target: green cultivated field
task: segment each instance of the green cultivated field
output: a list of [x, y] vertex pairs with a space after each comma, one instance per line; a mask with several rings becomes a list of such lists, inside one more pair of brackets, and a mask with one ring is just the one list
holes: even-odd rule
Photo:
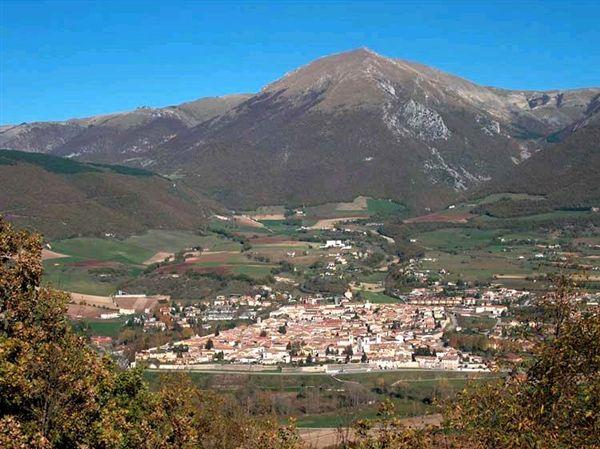
[[[480, 229], [469, 226], [449, 226], [437, 230], [418, 233], [413, 236], [426, 251], [426, 260], [421, 261], [421, 268], [430, 271], [434, 274], [443, 269], [449, 272], [445, 279], [452, 281], [460, 279], [467, 281], [498, 282], [510, 287], [519, 288], [528, 288], [541, 287], [532, 283], [532, 278], [556, 271], [556, 267], [549, 264], [546, 259], [535, 259], [533, 255], [545, 251], [538, 246], [571, 241], [556, 235], [551, 235], [543, 230], [517, 231], [508, 228], [488, 229]], [[551, 214], [544, 214], [545, 217], [558, 215], [573, 214], [572, 212], [555, 212]], [[508, 224], [509, 220], [502, 221]], [[498, 219], [488, 218], [493, 221]]]
[[267, 276], [271, 274], [271, 269], [275, 267], [275, 265], [262, 264], [262, 265], [257, 264], [255, 265], [241, 265], [236, 267], [232, 270], [234, 274], [245, 275], [257, 280], [263, 279]]
[[[341, 379], [359, 383], [367, 388], [373, 395], [373, 399], [377, 404], [385, 399], [391, 399], [394, 404], [399, 417], [405, 417], [418, 416], [435, 412], [434, 408], [429, 401], [434, 399], [442, 399], [450, 397], [462, 390], [471, 382], [483, 382], [494, 380], [496, 376], [488, 375], [483, 375], [468, 377], [461, 373], [448, 373], [415, 371], [412, 375], [410, 371], [399, 373], [376, 373], [361, 375], [335, 376]], [[357, 408], [343, 408], [333, 413], [300, 415], [297, 421], [299, 427], [311, 428], [348, 426], [355, 419], [376, 418], [378, 410], [377, 405], [367, 406]], [[377, 388], [382, 388], [383, 384], [384, 393], [378, 393]]]
[[382, 216], [397, 215], [401, 215], [403, 216], [408, 214], [408, 208], [400, 203], [395, 202], [391, 200], [379, 199], [373, 199], [369, 198], [367, 201], [367, 209], [370, 214], [377, 214]]
[[297, 234], [298, 225], [290, 225], [286, 224], [284, 220], [262, 220], [260, 221], [270, 232], [281, 235], [286, 235], [291, 236]]
[[197, 246], [204, 246], [204, 242], [212, 242], [216, 239], [209, 237], [199, 236], [191, 232], [183, 231], [152, 230], [142, 235], [129, 237], [125, 242], [131, 245], [149, 250], [155, 253], [160, 251], [173, 252], [186, 248]]
[[355, 216], [362, 216], [367, 217], [370, 215], [368, 210], [362, 209], [353, 210], [351, 209], [345, 210], [340, 208], [340, 203], [328, 203], [321, 205], [304, 208], [306, 219], [316, 219], [339, 218]]
[[371, 303], [378, 304], [399, 303], [398, 298], [394, 298], [379, 292], [361, 291], [360, 292], [363, 300], [369, 300]]
[[272, 206], [262, 206], [254, 210], [245, 212], [245, 214], [249, 215], [264, 214], [262, 215], [271, 214], [284, 214], [286, 210], [285, 206], [281, 205], [274, 205]]
[[54, 251], [86, 260], [109, 261], [118, 262], [126, 264], [140, 264], [154, 254], [154, 251], [122, 241], [96, 238], [76, 238], [57, 242], [52, 245]]
[[[342, 427], [348, 427], [355, 421], [361, 419], [372, 419], [377, 417], [378, 410], [377, 407], [369, 406], [361, 409], [346, 408], [338, 410], [332, 413], [312, 414], [301, 416], [296, 419], [296, 425], [300, 428], [327, 428], [336, 429]], [[395, 400], [394, 403], [400, 416], [416, 416], [426, 414], [430, 408], [421, 403], [413, 401]]]
[[231, 233], [253, 235], [259, 235], [270, 234], [271, 232], [269, 229], [261, 227], [254, 227], [228, 221], [225, 221], [217, 219], [210, 220], [210, 230], [221, 230], [226, 231]]
[[589, 211], [554, 211], [548, 213], [533, 215], [529, 215], [524, 217], [520, 217], [519, 220], [526, 221], [543, 221], [554, 220], [564, 218], [581, 218], [589, 216], [593, 213]]
[[[395, 215], [408, 215], [408, 210], [406, 206], [391, 200], [383, 199], [363, 198], [364, 203], [360, 205], [350, 202], [346, 203], [342, 202], [327, 203], [315, 206], [310, 206], [303, 209], [304, 215], [291, 218], [301, 219], [304, 226], [310, 226], [320, 219], [352, 217], [356, 216], [367, 218], [372, 215], [388, 216]], [[286, 233], [295, 231], [295, 226], [290, 227], [285, 225], [283, 220], [261, 220], [261, 222], [270, 229], [279, 232]], [[286, 209], [282, 206], [266, 206], [247, 213], [250, 215], [257, 214], [283, 214]]]
[[534, 269], [539, 271], [539, 267], [535, 266], [530, 261], [522, 261], [518, 259], [518, 253], [506, 253], [492, 254], [487, 252], [450, 254], [434, 251], [427, 253], [428, 258], [432, 258], [436, 261], [422, 261], [422, 267], [436, 272], [443, 268], [451, 274], [451, 279], [476, 280], [483, 280], [490, 279], [495, 275], [521, 275], [526, 276], [534, 273]]
[[457, 321], [459, 326], [465, 330], [473, 330], [486, 331], [492, 329], [496, 323], [496, 319], [488, 317], [477, 316], [473, 316], [457, 315]]
[[107, 336], [114, 338], [117, 337], [126, 320], [125, 318], [121, 318], [114, 320], [86, 320], [85, 324], [89, 329], [90, 335]]
[[372, 283], [382, 282], [385, 279], [387, 272], [375, 271], [367, 275], [362, 275], [358, 278], [361, 282]]
[[[52, 250], [72, 256], [68, 258], [47, 260], [45, 264], [46, 272], [45, 281], [65, 290], [89, 294], [104, 295], [113, 294], [119, 283], [127, 277], [134, 277], [146, 268], [142, 263], [158, 252], [170, 252], [175, 253], [187, 248], [200, 247], [212, 252], [231, 252], [215, 255], [206, 254], [205, 259], [189, 265], [191, 267], [225, 269], [233, 274], [246, 275], [257, 280], [261, 280], [268, 276], [276, 265], [251, 259], [241, 252], [242, 244], [229, 237], [214, 233], [203, 236], [198, 236], [191, 232], [154, 230], [140, 236], [134, 236], [125, 240], [90, 238], [76, 238], [53, 243]], [[286, 251], [299, 251], [308, 248], [308, 244], [291, 245], [279, 244], [261, 244], [252, 250], [278, 260], [284, 258]], [[101, 277], [97, 271], [103, 269], [120, 271], [119, 277]]]
[[105, 296], [114, 293], [116, 289], [116, 285], [111, 282], [100, 282], [90, 275], [88, 269], [80, 267], [68, 266], [69, 263], [77, 262], [81, 259], [71, 258], [64, 258], [60, 259], [48, 260], [44, 262], [44, 285], [51, 285], [55, 288], [63, 290], [94, 295]]
[[[62, 290], [95, 295], [108, 295], [115, 292], [119, 283], [128, 278], [133, 278], [146, 268], [143, 263], [158, 252], [167, 252], [176, 253], [187, 248], [198, 246], [213, 251], [240, 251], [241, 244], [225, 237], [211, 233], [205, 236], [198, 236], [191, 232], [177, 231], [153, 230], [139, 236], [133, 236], [123, 240], [111, 238], [76, 238], [52, 242], [52, 250], [70, 257], [44, 260], [44, 282]], [[243, 255], [237, 253], [235, 263], [244, 264], [249, 262]], [[206, 266], [218, 266], [207, 262]]]
[[531, 195], [523, 193], [496, 193], [477, 200], [472, 203], [479, 205], [488, 204], [502, 200], [544, 200], [545, 197], [537, 195]]
[[488, 246], [501, 236], [502, 232], [497, 230], [483, 230], [468, 228], [445, 228], [439, 230], [423, 233], [417, 237], [419, 244], [427, 248], [443, 251], [460, 251], [471, 250], [477, 248], [483, 248]]

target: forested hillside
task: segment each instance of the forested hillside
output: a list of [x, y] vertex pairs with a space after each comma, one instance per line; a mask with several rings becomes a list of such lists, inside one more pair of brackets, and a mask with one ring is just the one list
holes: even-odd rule
[[202, 225], [209, 213], [220, 208], [214, 202], [193, 192], [181, 185], [146, 170], [130, 167], [85, 163], [49, 155], [0, 150], [0, 213], [17, 225], [33, 228], [49, 238], [60, 238], [81, 235], [103, 235], [108, 233], [123, 236], [153, 228], [194, 229]]
[[[489, 213], [496, 216], [513, 216], [547, 212], [558, 209], [587, 209], [600, 207], [600, 121], [596, 120], [596, 123], [592, 123], [572, 133], [562, 141], [551, 145], [543, 151], [536, 154], [513, 170], [511, 176], [492, 182], [483, 189], [484, 193], [503, 192], [524, 193], [543, 196], [543, 199], [517, 200], [507, 200], [481, 206], [477, 211]], [[480, 191], [474, 196], [481, 196]]]

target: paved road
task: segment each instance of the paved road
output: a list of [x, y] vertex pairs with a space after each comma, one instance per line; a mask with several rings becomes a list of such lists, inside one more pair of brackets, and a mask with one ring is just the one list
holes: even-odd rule
[[359, 385], [360, 383], [361, 382], [355, 381], [340, 379], [334, 375], [331, 375], [331, 378], [341, 383], [346, 383]]
[[177, 372], [190, 373], [219, 374], [231, 374], [264, 375], [275, 376], [279, 375], [317, 376], [331, 376], [348, 375], [370, 373], [376, 374], [402, 372], [440, 372], [448, 373], [452, 372], [469, 374], [474, 373], [487, 373], [482, 371], [464, 370], [423, 369], [421, 368], [404, 368], [380, 370], [376, 369], [353, 369], [348, 371], [334, 372], [291, 372], [269, 371], [248, 371], [200, 369], [152, 369], [148, 368], [146, 371], [162, 373]]

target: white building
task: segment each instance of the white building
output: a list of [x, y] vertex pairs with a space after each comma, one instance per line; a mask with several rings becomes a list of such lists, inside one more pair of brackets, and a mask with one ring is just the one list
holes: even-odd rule
[[343, 242], [340, 240], [327, 240], [325, 244], [325, 245], [322, 246], [325, 248], [341, 248], [345, 246]]

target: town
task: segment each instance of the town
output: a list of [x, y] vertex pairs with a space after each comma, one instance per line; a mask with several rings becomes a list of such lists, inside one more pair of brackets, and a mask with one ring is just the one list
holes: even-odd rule
[[[258, 293], [256, 297], [242, 296], [220, 297], [203, 306], [204, 310], [198, 307], [171, 308], [163, 320], [153, 317], [144, 322], [145, 328], [166, 327], [166, 322], [177, 320], [179, 326], [188, 327], [195, 322], [204, 322], [203, 328], [213, 331], [159, 347], [142, 350], [136, 354], [136, 363], [146, 363], [150, 368], [173, 369], [202, 368], [202, 364], [271, 365], [300, 367], [305, 371], [385, 370], [407, 368], [486, 371], [493, 367], [493, 361], [485, 361], [483, 357], [449, 346], [442, 336], [449, 329], [460, 330], [456, 315], [494, 319], [494, 325], [489, 332], [490, 337], [500, 340], [503, 334], [502, 328], [512, 323], [502, 323], [501, 318], [508, 310], [507, 305], [528, 297], [528, 292], [509, 289], [487, 290], [480, 292], [475, 289], [464, 290], [460, 296], [442, 296], [440, 289], [418, 288], [406, 295], [403, 303], [381, 304], [353, 301], [351, 291], [340, 297], [307, 296], [297, 300], [271, 293], [264, 298]], [[215, 321], [235, 319], [250, 320], [230, 329], [219, 330]], [[167, 312], [163, 307], [158, 314]]]

